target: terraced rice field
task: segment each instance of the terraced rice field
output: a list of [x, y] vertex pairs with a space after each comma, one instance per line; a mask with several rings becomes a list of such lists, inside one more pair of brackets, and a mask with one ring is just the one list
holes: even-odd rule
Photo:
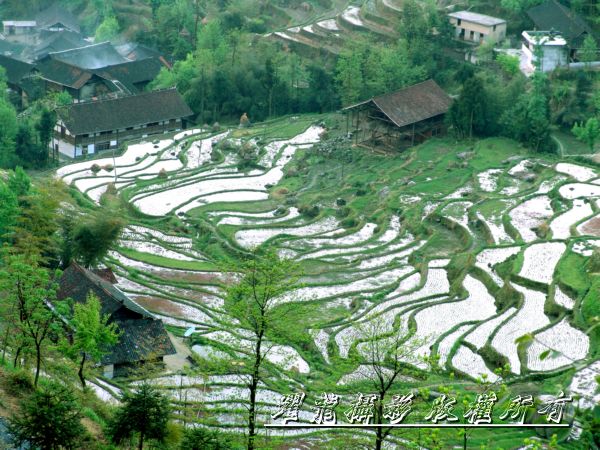
[[[402, 333], [407, 345], [418, 344], [407, 364], [414, 367], [412, 375], [400, 379], [401, 386], [417, 386], [430, 376], [424, 357], [439, 356], [439, 368], [446, 377], [451, 372], [469, 382], [485, 377], [496, 382], [498, 362], [489, 357], [492, 352], [509, 361], [511, 374], [549, 373], [571, 366], [579, 370], [591, 362], [592, 345], [580, 317], [581, 301], [571, 274], [561, 263], [576, 249], [593, 241], [591, 221], [599, 211], [594, 196], [600, 196], [600, 186], [593, 183], [600, 175], [596, 168], [523, 155], [516, 143], [498, 139], [479, 142], [459, 165], [457, 156], [464, 148], [443, 140], [433, 140], [403, 154], [375, 155], [364, 149], [353, 149], [353, 159], [340, 174], [340, 162], [315, 150], [326, 129], [309, 116], [293, 120], [285, 119], [262, 128], [213, 133], [198, 130], [131, 146], [111, 170], [92, 174], [90, 160], [62, 167], [56, 174], [95, 203], [103, 202], [108, 187], [131, 206], [127, 231], [105, 261], [116, 273], [121, 289], [168, 324], [175, 335], [181, 336], [188, 327], [195, 327], [188, 344], [207, 372], [204, 376], [167, 373], [153, 381], [168, 393], [181, 411], [197, 411], [187, 419], [236, 430], [244, 426], [247, 394], [237, 363], [250, 351], [251, 335], [229, 314], [224, 299], [224, 288], [238, 277], [234, 269], [223, 270], [253, 249], [274, 247], [281, 256], [298, 261], [304, 271], [302, 287], [279, 297], [278, 304], [295, 303], [302, 320], [294, 320], [289, 340], [271, 335], [266, 367], [270, 375], [260, 389], [259, 423], [275, 410], [279, 394], [300, 389], [356, 389], [372, 376], [361, 345], [363, 327], [376, 323], [383, 340], [393, 331]], [[248, 144], [258, 149], [258, 165], [240, 171], [239, 147]], [[535, 339], [520, 353], [515, 339], [530, 333]], [[593, 398], [593, 381], [573, 381]], [[303, 214], [306, 205], [318, 207], [316, 216]], [[112, 158], [93, 161], [101, 167], [114, 164]], [[554, 351], [551, 359], [539, 357], [548, 347]], [[100, 396], [110, 397], [110, 390], [96, 386]], [[320, 25], [334, 31], [335, 24], [328, 20]], [[549, 315], [548, 304], [560, 309]], [[301, 416], [310, 418], [308, 404]], [[221, 365], [201, 363], [220, 359]]]

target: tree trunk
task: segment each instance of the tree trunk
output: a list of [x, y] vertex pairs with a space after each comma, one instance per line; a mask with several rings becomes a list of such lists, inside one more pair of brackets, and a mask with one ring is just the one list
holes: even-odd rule
[[[383, 403], [385, 395], [385, 392], [379, 392], [379, 399], [377, 403], [376, 415], [375, 420], [376, 418], [376, 423], [383, 424]], [[384, 431], [382, 427], [376, 427], [376, 435], [375, 450], [381, 450], [384, 439]]]
[[260, 335], [257, 341], [255, 351], [255, 358], [254, 367], [251, 380], [249, 387], [250, 391], [250, 403], [248, 425], [248, 441], [247, 450], [254, 450], [254, 441], [256, 433], [255, 427], [256, 415], [256, 396], [259, 379], [259, 372], [261, 360], [261, 355], [262, 335]]
[[466, 428], [462, 430], [464, 431], [463, 438], [463, 449], [466, 450], [467, 450], [467, 432]]
[[86, 386], [84, 375], [83, 370], [84, 372], [84, 367], [86, 359], [86, 356], [84, 352], [83, 354], [78, 373], [79, 378], [82, 384], [82, 387], [85, 388]]
[[40, 344], [36, 344], [36, 371], [34, 381], [34, 386], [37, 386], [39, 378], [40, 369], [41, 365], [41, 351]]
[[2, 353], [2, 363], [6, 362], [5, 361], [6, 351], [8, 344], [9, 333], [9, 329], [7, 328], [6, 334], [4, 338]]
[[143, 450], [144, 437], [144, 433], [142, 432], [140, 432], [140, 437], [139, 441], [138, 450]]
[[18, 347], [16, 352], [15, 355], [13, 363], [13, 367], [15, 368], [17, 367], [17, 363], [19, 360], [20, 353], [21, 351], [21, 347]]

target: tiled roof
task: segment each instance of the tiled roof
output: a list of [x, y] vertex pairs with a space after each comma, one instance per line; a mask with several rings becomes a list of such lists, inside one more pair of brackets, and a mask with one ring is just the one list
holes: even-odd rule
[[33, 65], [8, 56], [0, 55], [0, 66], [5, 69], [8, 82], [15, 85], [19, 83], [23, 77], [30, 74], [35, 68]]
[[125, 314], [133, 318], [144, 318], [153, 317], [150, 313], [133, 301], [114, 285], [88, 270], [73, 262], [63, 273], [59, 285], [59, 290], [57, 294], [58, 299], [70, 298], [77, 302], [85, 302], [89, 293], [92, 292], [99, 298], [102, 306], [102, 314], [112, 315], [121, 309], [125, 309], [132, 314]]
[[535, 25], [538, 30], [546, 31], [555, 30], [559, 31], [565, 39], [573, 44], [577, 45], [582, 43], [584, 35], [593, 33], [588, 24], [579, 15], [555, 0], [548, 0], [540, 4], [529, 9], [527, 13]]
[[114, 285], [99, 276], [73, 262], [63, 273], [60, 280], [57, 296], [59, 300], [70, 298], [77, 302], [85, 302], [91, 291], [100, 299], [102, 315], [110, 315], [109, 321], [116, 324], [121, 333], [118, 343], [111, 348], [111, 352], [103, 357], [102, 364], [118, 364], [133, 363], [172, 354], [176, 352], [161, 320], [156, 319], [147, 311], [132, 300]]
[[71, 31], [62, 31], [58, 32], [44, 32], [40, 33], [41, 42], [29, 50], [32, 59], [37, 60], [41, 59], [53, 52], [59, 52], [84, 46], [88, 44], [81, 34]]
[[392, 93], [381, 95], [355, 105], [344, 108], [347, 110], [370, 103], [372, 103], [398, 127], [403, 127], [443, 114], [447, 112], [452, 102], [451, 98], [442, 90], [436, 82], [431, 79]]
[[131, 61], [96, 70], [95, 73], [103, 78], [110, 80], [117, 80], [124, 84], [132, 93], [138, 92], [136, 85], [140, 83], [146, 83], [154, 80], [164, 65], [158, 58], [152, 57], [139, 60]]
[[128, 61], [117, 52], [110, 42], [103, 42], [58, 52], [49, 53], [48, 57], [59, 60], [83, 69], [98, 69], [126, 62]]
[[174, 88], [167, 90], [147, 92], [130, 96], [91, 102], [85, 102], [73, 104], [57, 109], [57, 113], [64, 122], [67, 129], [74, 135], [88, 134], [94, 132], [110, 131], [118, 129], [191, 116], [193, 113], [181, 96]]
[[60, 6], [55, 2], [48, 8], [37, 14], [36, 21], [40, 28], [44, 28], [53, 27], [54, 25], [61, 24], [65, 27], [74, 31], [80, 32], [80, 27], [76, 18], [72, 13]]
[[149, 360], [176, 353], [176, 351], [161, 321], [157, 319], [139, 319], [135, 320], [115, 321], [120, 331], [122, 332], [118, 342], [112, 349], [111, 353], [104, 356], [102, 360], [102, 364], [115, 364], [134, 363], [140, 361]]
[[47, 80], [65, 86], [75, 89], [79, 89], [88, 82], [93, 75], [92, 72], [69, 64], [62, 61], [49, 58], [45, 58], [44, 60], [36, 65], [42, 77]]

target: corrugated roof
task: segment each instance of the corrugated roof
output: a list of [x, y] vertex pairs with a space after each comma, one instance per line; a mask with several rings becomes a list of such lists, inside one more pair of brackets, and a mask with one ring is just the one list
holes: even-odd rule
[[490, 16], [469, 11], [457, 11], [459, 12], [450, 13], [449, 16], [466, 21], [483, 25], [488, 26], [498, 25], [506, 22], [506, 20]]
[[452, 102], [451, 98], [444, 92], [434, 80], [431, 79], [391, 93], [381, 95], [355, 105], [349, 106], [345, 110], [351, 109], [372, 102], [387, 117], [398, 127], [403, 127], [443, 114], [447, 112]]
[[169, 90], [155, 91], [130, 96], [91, 102], [85, 102], [72, 104], [57, 110], [57, 113], [69, 131], [75, 135], [89, 134], [95, 132], [109, 131], [173, 119], [183, 118], [193, 115], [193, 113], [181, 96], [174, 88]]
[[572, 44], [582, 44], [584, 34], [592, 34], [592, 31], [588, 24], [579, 15], [555, 0], [548, 0], [541, 4], [531, 8], [526, 12], [534, 23], [537, 29], [546, 31], [553, 30], [559, 31]]

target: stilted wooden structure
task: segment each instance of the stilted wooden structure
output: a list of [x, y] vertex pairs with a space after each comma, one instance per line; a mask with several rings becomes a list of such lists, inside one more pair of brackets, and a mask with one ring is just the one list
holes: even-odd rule
[[452, 102], [451, 98], [431, 79], [395, 92], [381, 95], [343, 109], [346, 116], [347, 132], [351, 132], [355, 144], [376, 147], [386, 147], [400, 150], [417, 144], [433, 136], [439, 135], [445, 132], [444, 117]]

